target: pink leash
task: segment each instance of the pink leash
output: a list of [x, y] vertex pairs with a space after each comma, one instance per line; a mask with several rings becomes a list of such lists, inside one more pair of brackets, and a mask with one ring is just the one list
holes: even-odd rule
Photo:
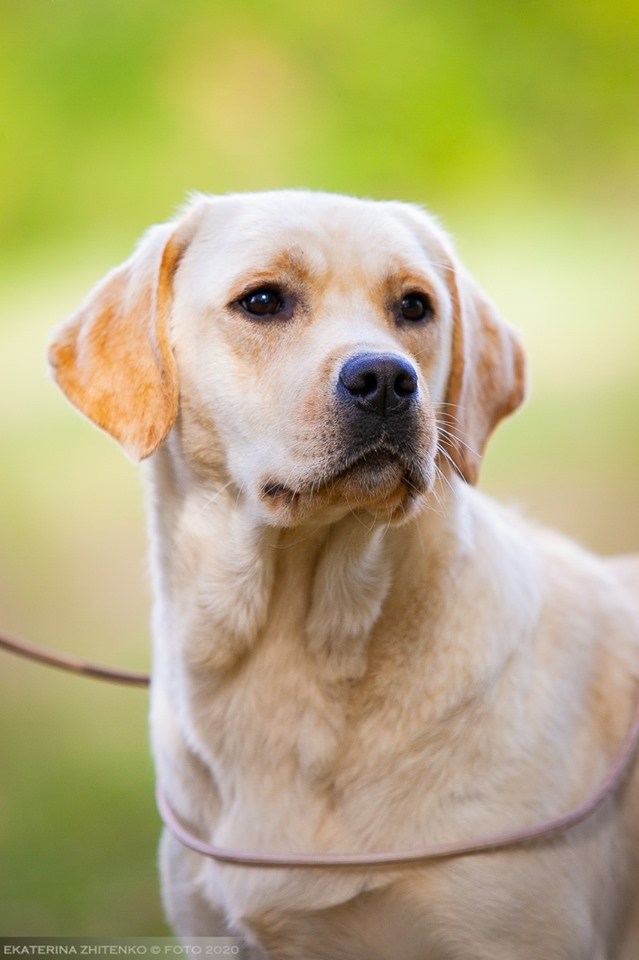
[[[157, 808], [166, 828], [185, 846], [198, 853], [223, 863], [264, 868], [360, 868], [404, 866], [495, 851], [549, 838], [569, 829], [589, 818], [618, 790], [631, 765], [639, 743], [639, 701], [638, 697], [629, 728], [606, 774], [595, 791], [573, 810], [535, 825], [474, 840], [443, 843], [407, 851], [360, 854], [291, 854], [265, 853], [227, 848], [207, 843], [186, 829], [171, 806], [159, 784], [156, 791]], [[21, 641], [11, 640], [0, 635], [0, 648], [23, 657], [86, 676], [128, 685], [149, 686], [150, 679], [147, 675], [107, 668], [62, 654], [52, 653]]]
[[50, 666], [98, 679], [122, 684], [140, 686], [149, 686], [150, 678], [147, 674], [136, 673], [100, 666], [69, 655], [49, 651], [23, 641], [19, 641], [0, 635], [0, 647], [6, 651]]

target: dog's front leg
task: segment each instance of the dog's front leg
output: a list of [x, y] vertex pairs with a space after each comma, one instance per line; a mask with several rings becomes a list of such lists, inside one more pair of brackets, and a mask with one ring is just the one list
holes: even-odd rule
[[[249, 944], [229, 926], [222, 910], [215, 907], [205, 896], [201, 887], [201, 876], [205, 863], [200, 856], [183, 846], [165, 829], [161, 839], [160, 850], [160, 867], [162, 882], [162, 896], [165, 912], [169, 923], [178, 938], [203, 937], [221, 937], [234, 939], [233, 956], [240, 960], [266, 960], [265, 955], [255, 947]], [[240, 953], [235, 952], [237, 946]]]

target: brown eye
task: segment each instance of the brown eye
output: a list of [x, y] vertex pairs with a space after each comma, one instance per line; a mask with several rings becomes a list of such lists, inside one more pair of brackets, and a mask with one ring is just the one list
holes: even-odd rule
[[433, 307], [430, 298], [423, 294], [419, 293], [408, 293], [402, 300], [400, 306], [400, 311], [402, 318], [411, 321], [419, 321], [430, 318], [433, 314]]
[[273, 315], [281, 311], [283, 307], [283, 302], [281, 297], [277, 291], [265, 288], [256, 290], [250, 293], [239, 301], [241, 305], [249, 314], [256, 316], [266, 316]]

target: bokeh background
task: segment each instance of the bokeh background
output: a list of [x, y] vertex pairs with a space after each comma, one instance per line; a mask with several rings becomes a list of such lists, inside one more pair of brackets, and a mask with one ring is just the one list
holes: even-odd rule
[[[301, 3], [296, 0], [85, 0], [0, 0], [0, 630], [119, 665], [144, 669], [148, 661], [144, 512], [138, 476], [117, 447], [74, 414], [45, 376], [44, 351], [50, 329], [109, 267], [123, 259], [147, 224], [168, 217], [190, 189], [217, 192], [296, 185], [427, 204], [452, 230], [467, 265], [523, 334], [532, 364], [532, 396], [525, 410], [497, 433], [485, 464], [482, 487], [608, 554], [639, 547], [639, 233], [639, 5], [628, 0], [542, 0], [520, 4], [497, 0], [360, 0]], [[157, 934], [164, 930], [155, 870], [156, 820], [146, 730], [146, 694], [69, 677], [0, 655], [0, 935]]]

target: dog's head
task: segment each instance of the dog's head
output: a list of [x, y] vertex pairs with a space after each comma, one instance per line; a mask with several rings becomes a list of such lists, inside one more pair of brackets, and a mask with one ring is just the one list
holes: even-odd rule
[[523, 356], [518, 341], [461, 267], [446, 236], [431, 217], [412, 206], [301, 192], [276, 192], [195, 199], [177, 221], [150, 229], [129, 260], [109, 274], [91, 293], [81, 308], [55, 332], [49, 355], [53, 375], [64, 393], [83, 413], [118, 440], [134, 460], [154, 454], [175, 425], [170, 442], [196, 471], [212, 471], [235, 487], [269, 524], [292, 525], [310, 516], [334, 516], [348, 509], [367, 510], [388, 520], [399, 520], [429, 492], [437, 468], [457, 470], [467, 482], [475, 483], [485, 444], [496, 423], [520, 404], [524, 391]]

